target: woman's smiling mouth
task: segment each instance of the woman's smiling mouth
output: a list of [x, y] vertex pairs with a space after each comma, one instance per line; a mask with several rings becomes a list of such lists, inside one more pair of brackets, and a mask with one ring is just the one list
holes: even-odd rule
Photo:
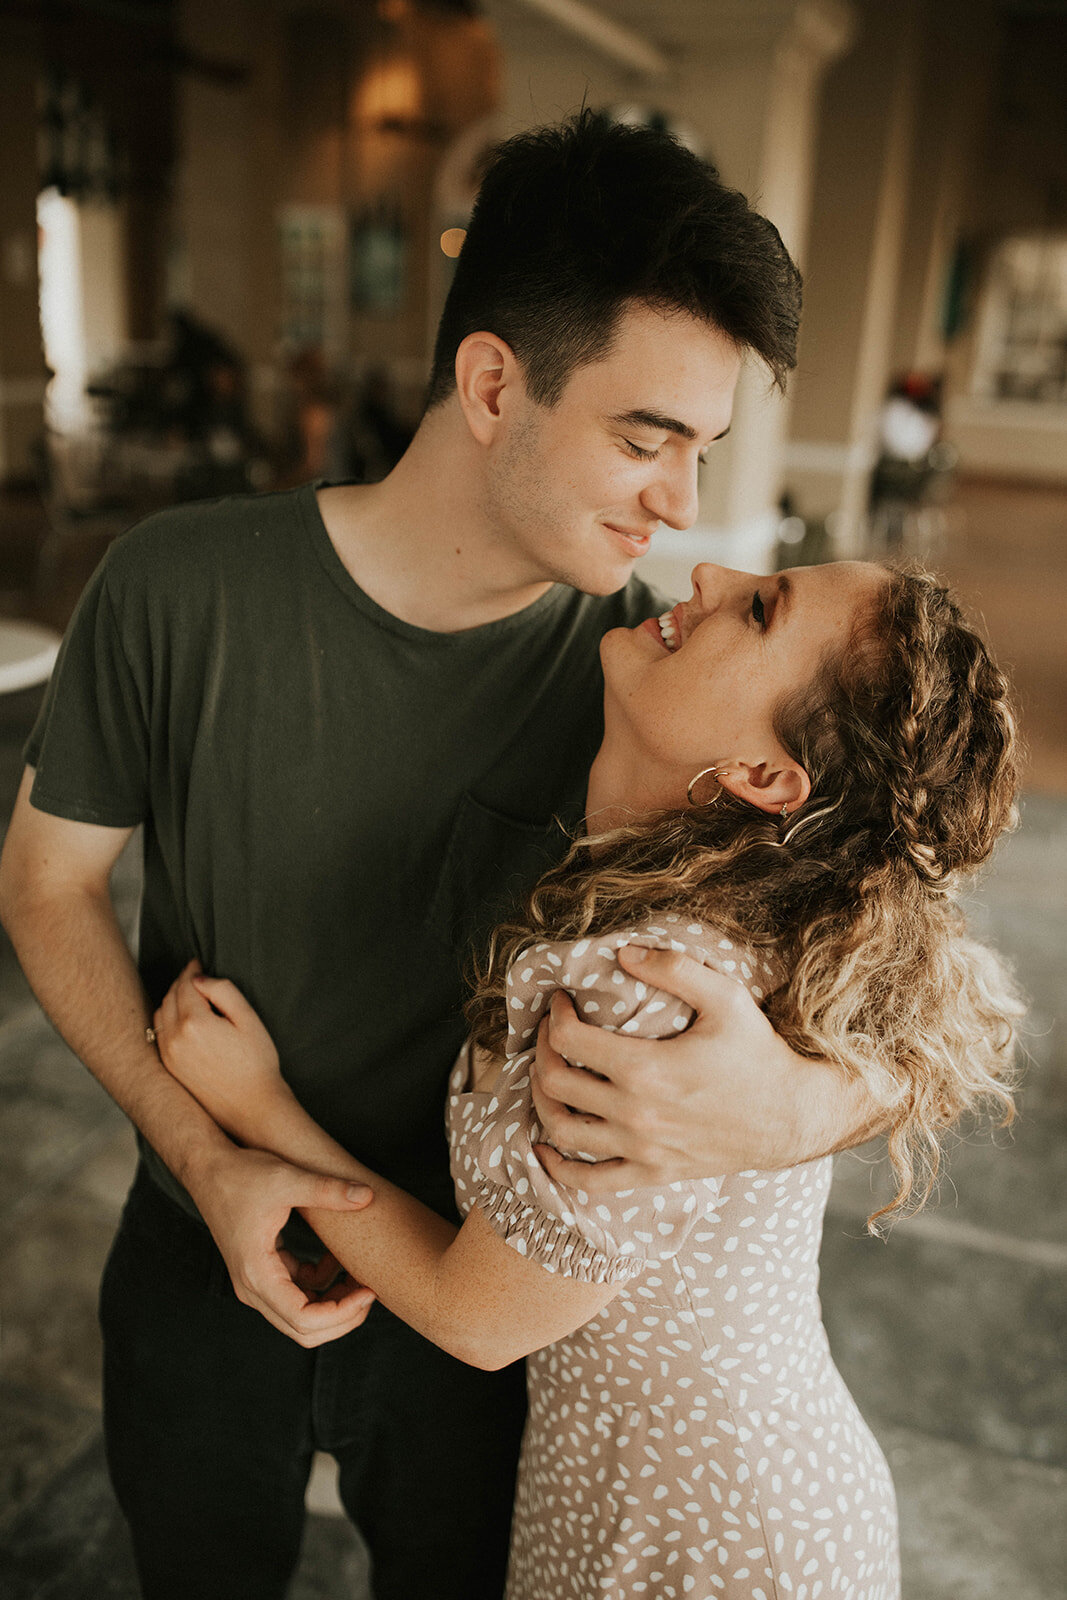
[[641, 624], [641, 628], [647, 630], [668, 653], [674, 654], [681, 648], [683, 641], [682, 629], [678, 614], [679, 606], [657, 618], [650, 618]]
[[678, 650], [682, 642], [681, 633], [675, 609], [656, 619], [664, 645], [672, 653]]

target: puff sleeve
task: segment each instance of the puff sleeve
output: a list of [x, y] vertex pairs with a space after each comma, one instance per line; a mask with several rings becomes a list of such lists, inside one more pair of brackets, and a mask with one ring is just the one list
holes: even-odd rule
[[532, 1104], [529, 1073], [537, 1027], [552, 994], [559, 988], [571, 996], [582, 1019], [616, 1031], [646, 1038], [660, 1038], [684, 1031], [692, 1019], [692, 1010], [672, 996], [634, 979], [617, 964], [617, 951], [626, 943], [678, 950], [738, 978], [760, 999], [773, 982], [773, 966], [702, 925], [671, 915], [658, 921], [570, 943], [533, 944], [514, 960], [506, 981], [509, 1022], [508, 1056], [494, 1091], [468, 1128], [463, 1155], [465, 1186], [494, 1229], [515, 1250], [551, 1271], [590, 1282], [621, 1283], [638, 1276], [647, 1265], [674, 1257], [696, 1223], [714, 1221], [723, 1179], [711, 1178], [592, 1197], [584, 1191], [556, 1186], [542, 1167], [532, 1146], [543, 1137]]

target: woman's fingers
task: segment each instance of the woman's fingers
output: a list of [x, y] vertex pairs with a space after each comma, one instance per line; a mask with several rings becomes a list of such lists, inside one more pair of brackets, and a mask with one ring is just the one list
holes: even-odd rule
[[236, 1025], [256, 1017], [255, 1011], [236, 986], [229, 980], [199, 975], [191, 980], [191, 985], [200, 997], [225, 1018]]
[[172, 984], [153, 1017], [157, 1048], [164, 1065], [190, 1087], [192, 1081], [188, 1071], [190, 1061], [195, 1062], [205, 1043], [203, 1028], [219, 1022], [206, 999], [195, 986], [202, 976], [202, 968], [198, 960], [189, 962]]
[[154, 1024], [158, 1037], [172, 1036], [178, 1022], [178, 1002], [173, 985], [163, 999], [155, 1014]]
[[192, 1021], [201, 1018], [207, 1009], [207, 1002], [197, 988], [189, 966], [179, 975], [170, 992], [174, 996], [177, 1016], [181, 1021]]

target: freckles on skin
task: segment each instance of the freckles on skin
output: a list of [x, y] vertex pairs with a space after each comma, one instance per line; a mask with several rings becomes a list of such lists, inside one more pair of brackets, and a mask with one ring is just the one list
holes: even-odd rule
[[774, 661], [767, 657], [761, 643], [737, 637], [739, 629], [710, 626], [703, 638], [699, 631], [675, 655], [621, 663], [611, 687], [618, 713], [610, 718], [613, 727], [621, 723], [652, 760], [667, 767], [690, 768], [730, 757], [755, 762], [766, 760], [780, 749], [773, 727], [773, 713], [782, 695]]
[[[703, 765], [734, 758], [755, 764], [780, 760], [784, 755], [774, 727], [776, 711], [786, 697], [813, 680], [826, 657], [840, 651], [885, 590], [886, 572], [870, 563], [845, 562], [788, 572], [789, 597], [775, 579], [703, 565], [698, 570], [701, 588], [685, 606], [681, 648], [669, 653], [648, 629], [612, 630], [602, 644], [608, 726], [652, 760], [681, 767], [696, 761]], [[769, 622], [765, 631], [752, 616], [753, 593], [766, 599]]]

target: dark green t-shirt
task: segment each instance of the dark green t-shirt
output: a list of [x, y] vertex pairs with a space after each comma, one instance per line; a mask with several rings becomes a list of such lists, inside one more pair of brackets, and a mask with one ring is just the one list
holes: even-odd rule
[[[452, 1207], [442, 1120], [447, 1074], [463, 1036], [463, 975], [471, 945], [565, 845], [554, 816], [576, 823], [603, 716], [598, 642], [605, 629], [654, 615], [664, 603], [637, 579], [617, 595], [595, 599], [558, 585], [517, 615], [459, 634], [440, 634], [408, 625], [379, 608], [354, 582], [328, 539], [311, 487], [290, 492], [181, 507], [150, 518], [116, 543], [89, 585], [73, 620], [25, 758], [37, 769], [32, 804], [58, 816], [111, 826], [146, 825], [139, 964], [153, 1004], [189, 958], [235, 981], [263, 1017], [279, 1048], [285, 1076], [312, 1115], [355, 1155], [444, 1211]], [[152, 1152], [144, 1154], [168, 1192], [192, 1205]]]

